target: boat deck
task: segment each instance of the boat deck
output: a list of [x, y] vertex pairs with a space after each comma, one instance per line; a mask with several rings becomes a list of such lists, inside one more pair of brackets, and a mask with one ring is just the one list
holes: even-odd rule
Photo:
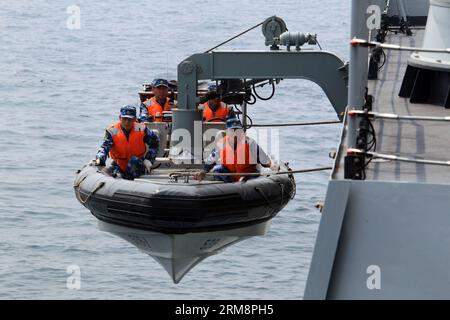
[[[445, 161], [450, 161], [450, 122], [415, 120], [401, 120], [381, 119], [377, 118], [372, 121], [376, 132], [377, 146], [376, 152], [412, 158]], [[369, 80], [369, 94], [374, 96], [373, 112], [390, 113], [401, 115], [445, 117], [450, 116], [450, 110], [440, 106], [427, 104], [410, 103], [409, 98], [402, 98], [398, 96], [407, 65], [408, 58], [412, 52], [385, 50], [386, 56], [386, 62], [378, 74], [378, 80]], [[449, 184], [450, 180], [450, 166], [445, 166], [374, 159], [366, 169], [366, 180], [441, 183]], [[421, 47], [424, 29], [413, 29], [413, 36], [409, 37], [403, 34], [389, 33], [386, 39], [386, 43], [398, 44], [404, 46]], [[342, 179], [344, 174], [343, 156], [340, 165], [336, 167], [333, 178]], [[342, 139], [345, 143], [345, 131]], [[345, 146], [341, 146], [341, 150], [345, 150]]]

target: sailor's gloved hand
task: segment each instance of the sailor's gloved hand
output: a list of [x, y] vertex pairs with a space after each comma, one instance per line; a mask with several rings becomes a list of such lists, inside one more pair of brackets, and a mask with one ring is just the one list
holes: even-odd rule
[[152, 169], [153, 164], [152, 163], [150, 160], [146, 159], [143, 162], [144, 165], [146, 169], [147, 174], [150, 174]]
[[198, 172], [194, 175], [194, 179], [197, 180], [201, 181], [202, 180], [206, 177], [206, 171], [204, 170], [202, 170]]
[[102, 159], [97, 158], [92, 160], [87, 164], [90, 166], [100, 166], [102, 165], [101, 160]]

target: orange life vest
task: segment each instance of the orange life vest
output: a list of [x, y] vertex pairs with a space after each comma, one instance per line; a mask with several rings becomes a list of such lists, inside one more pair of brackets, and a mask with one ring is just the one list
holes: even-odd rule
[[[249, 144], [246, 139], [243, 141], [237, 141], [237, 146], [235, 151], [232, 146], [225, 137], [225, 143], [223, 148], [219, 148], [220, 152], [220, 157], [222, 165], [227, 168], [229, 172], [234, 173], [238, 172], [241, 173], [249, 173], [256, 172], [256, 160], [252, 154], [251, 155]], [[233, 176], [233, 181], [238, 181], [242, 176]], [[219, 144], [223, 144], [223, 142], [219, 142]]]
[[[203, 117], [207, 123], [211, 120], [209, 119], [218, 118], [223, 119], [223, 122], [226, 122], [229, 113], [229, 109], [225, 103], [221, 102], [219, 107], [218, 107], [216, 111], [213, 111], [209, 106], [209, 102], [204, 103]], [[212, 121], [213, 122], [220, 122], [222, 121], [217, 119]]]
[[155, 121], [158, 112], [162, 120], [163, 111], [170, 111], [169, 102], [169, 98], [166, 98], [166, 101], [163, 107], [157, 101], [155, 97], [152, 97], [150, 100], [150, 104], [148, 107], [147, 105], [148, 115], [153, 117], [151, 121], [160, 122], [162, 121]]
[[121, 170], [125, 172], [130, 158], [134, 156], [142, 159], [147, 151], [147, 148], [144, 142], [145, 130], [145, 124], [135, 123], [133, 128], [129, 134], [128, 139], [122, 129], [120, 121], [114, 125], [107, 130], [112, 134], [113, 143], [112, 147], [110, 151], [110, 157], [116, 161]]

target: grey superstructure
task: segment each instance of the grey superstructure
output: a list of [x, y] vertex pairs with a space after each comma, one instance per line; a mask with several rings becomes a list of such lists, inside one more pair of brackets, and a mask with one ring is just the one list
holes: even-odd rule
[[[445, 49], [450, 47], [450, 0], [414, 1], [371, 1], [355, 0], [352, 4], [352, 37], [367, 41], [355, 41], [351, 49], [348, 109], [320, 224], [305, 292], [305, 299], [386, 299], [405, 298], [446, 299], [450, 298], [450, 111], [450, 54]], [[378, 8], [380, 10], [381, 26], [370, 30], [371, 23], [376, 24]], [[405, 47], [423, 47], [425, 52], [411, 50]], [[379, 61], [374, 61], [375, 49], [382, 55]]]

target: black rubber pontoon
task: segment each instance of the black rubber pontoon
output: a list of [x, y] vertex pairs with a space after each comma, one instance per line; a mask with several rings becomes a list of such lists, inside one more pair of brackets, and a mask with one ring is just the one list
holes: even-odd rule
[[[74, 187], [77, 198], [94, 216], [103, 221], [124, 226], [170, 234], [177, 234], [231, 229], [243, 227], [263, 222], [272, 218], [285, 206], [295, 193], [295, 181], [292, 174], [261, 176], [243, 182], [225, 183], [217, 181], [207, 180], [199, 181], [191, 179], [187, 182], [183, 179], [174, 180], [169, 178], [169, 173], [177, 170], [172, 169], [155, 169], [151, 175], [147, 175], [133, 181], [111, 177], [103, 167], [85, 166], [78, 173], [75, 180]], [[282, 165], [280, 171], [288, 171], [287, 167]]]

